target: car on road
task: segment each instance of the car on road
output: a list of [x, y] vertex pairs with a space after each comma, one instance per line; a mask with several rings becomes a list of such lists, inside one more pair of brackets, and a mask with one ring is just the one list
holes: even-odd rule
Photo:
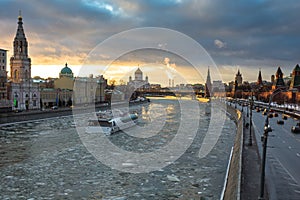
[[278, 113], [273, 113], [273, 117], [278, 117]]
[[57, 110], [58, 108], [58, 106], [52, 106], [51, 109], [53, 110]]
[[291, 132], [296, 133], [300, 133], [300, 123], [299, 122], [294, 126], [292, 126], [291, 131]]
[[282, 120], [277, 120], [277, 124], [282, 125], [284, 124], [284, 121]]
[[16, 113], [18, 113], [24, 111], [21, 109], [17, 109], [13, 111]]
[[273, 118], [273, 113], [269, 113], [268, 116], [268, 118]]
[[283, 114], [282, 117], [283, 120], [287, 120], [287, 116]]
[[264, 111], [263, 110], [262, 115], [267, 115], [267, 113], [268, 112]]

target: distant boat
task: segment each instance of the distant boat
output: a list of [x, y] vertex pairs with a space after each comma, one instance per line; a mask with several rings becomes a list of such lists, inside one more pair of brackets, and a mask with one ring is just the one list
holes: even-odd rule
[[121, 130], [123, 130], [131, 127], [135, 125], [138, 119], [138, 115], [136, 114], [130, 114], [120, 117], [112, 118], [105, 118], [91, 119], [88, 121], [88, 125], [86, 128], [85, 132], [88, 133], [103, 133], [107, 135], [110, 135]]
[[98, 118], [107, 119], [111, 119], [113, 115], [112, 111], [111, 110], [107, 110], [101, 111], [101, 110], [97, 112], [96, 111], [96, 115]]
[[151, 100], [145, 97], [137, 97], [136, 99], [132, 100], [129, 101], [130, 104], [137, 103], [151, 102], [149, 101]]

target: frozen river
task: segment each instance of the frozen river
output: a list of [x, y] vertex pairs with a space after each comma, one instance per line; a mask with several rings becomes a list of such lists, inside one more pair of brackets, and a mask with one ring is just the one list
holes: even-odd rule
[[[201, 199], [218, 199], [222, 190], [229, 155], [235, 135], [235, 124], [227, 116], [222, 127], [222, 132], [215, 145], [208, 155], [203, 158], [199, 158], [199, 152], [210, 123], [211, 115], [205, 112], [207, 105], [199, 102], [199, 125], [191, 144], [179, 159], [169, 163], [163, 168], [145, 173], [130, 173], [125, 170], [115, 169], [95, 158], [82, 139], [82, 134], [78, 134], [77, 130], [84, 126], [88, 116], [84, 115], [59, 117], [9, 125], [0, 126], [0, 199], [113, 199], [117, 200], [128, 199]], [[175, 138], [181, 122], [180, 120], [182, 115], [178, 101], [170, 99], [153, 99], [150, 104], [137, 105], [130, 107], [139, 113], [139, 120], [137, 126], [124, 132], [120, 132], [110, 136], [105, 136], [112, 144], [128, 152], [142, 153], [154, 151], [165, 146]], [[127, 134], [143, 128], [147, 127], [149, 131], [149, 137], [136, 137], [132, 134]], [[147, 125], [160, 118], [164, 121], [159, 128]], [[190, 119], [193, 123], [195, 113], [191, 113]], [[130, 167], [130, 163], [125, 163], [122, 167]]]

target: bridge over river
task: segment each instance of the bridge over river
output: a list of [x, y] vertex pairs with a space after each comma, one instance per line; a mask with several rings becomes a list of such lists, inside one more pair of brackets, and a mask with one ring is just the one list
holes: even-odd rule
[[205, 92], [201, 90], [195, 90], [191, 88], [189, 88], [185, 89], [148, 89], [140, 90], [136, 91], [136, 95], [145, 96], [178, 96], [199, 96], [204, 97]]

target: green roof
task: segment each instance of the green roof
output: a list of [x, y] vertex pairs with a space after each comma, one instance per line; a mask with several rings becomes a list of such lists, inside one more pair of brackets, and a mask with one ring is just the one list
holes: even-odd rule
[[72, 70], [67, 66], [67, 62], [65, 66], [63, 69], [62, 69], [60, 73], [63, 74], [72, 74]]
[[297, 64], [294, 69], [294, 71], [300, 71], [300, 68], [298, 64]]
[[[300, 86], [300, 78], [299, 74], [300, 68], [298, 64], [297, 64], [294, 69], [293, 71], [292, 80], [291, 78], [291, 83], [290, 87], [292, 88], [296, 88]], [[294, 72], [298, 72], [299, 73], [294, 73]]]

